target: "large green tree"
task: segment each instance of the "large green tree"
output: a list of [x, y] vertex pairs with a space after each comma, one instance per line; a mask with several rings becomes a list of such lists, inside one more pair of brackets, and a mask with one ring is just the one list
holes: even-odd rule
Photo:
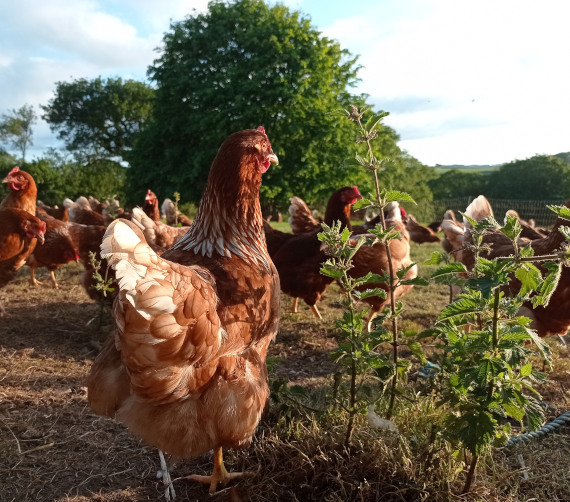
[[211, 162], [224, 138], [234, 131], [264, 125], [281, 164], [271, 168], [265, 176], [261, 202], [266, 210], [286, 207], [291, 195], [325, 200], [333, 190], [344, 184], [353, 183], [359, 172], [356, 168], [342, 168], [343, 161], [355, 153], [353, 126], [339, 112], [351, 103], [361, 106], [366, 98], [349, 93], [357, 81], [358, 60], [336, 42], [321, 35], [304, 16], [281, 5], [269, 7], [261, 0], [239, 0], [231, 3], [219, 1], [210, 2], [208, 11], [174, 23], [165, 35], [161, 55], [147, 71], [157, 88], [152, 120], [138, 138], [129, 172], [129, 192], [135, 194], [150, 188], [163, 198], [179, 191], [183, 201], [199, 201]]
[[42, 106], [44, 113], [42, 117], [50, 126], [52, 132], [57, 133], [57, 137], [64, 142], [68, 150], [87, 153], [96, 158], [115, 158], [127, 160], [136, 135], [141, 131], [151, 113], [154, 91], [148, 84], [131, 80], [124, 81], [120, 78], [109, 78], [103, 81], [100, 77], [92, 80], [81, 79], [70, 82], [57, 82], [55, 96], [46, 106]]
[[10, 110], [7, 114], [3, 114], [0, 119], [0, 141], [8, 144], [13, 148], [20, 152], [22, 161], [25, 161], [26, 152], [28, 147], [33, 145], [33, 126], [37, 120], [37, 116], [32, 105], [26, 104], [20, 108]]

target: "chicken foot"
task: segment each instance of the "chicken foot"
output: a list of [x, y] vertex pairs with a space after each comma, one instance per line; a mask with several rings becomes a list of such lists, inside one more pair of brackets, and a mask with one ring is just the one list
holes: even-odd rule
[[214, 468], [211, 476], [194, 475], [190, 475], [182, 478], [178, 478], [173, 481], [180, 479], [186, 479], [210, 485], [209, 493], [211, 494], [215, 493], [218, 483], [225, 485], [231, 480], [239, 477], [250, 476], [254, 473], [246, 472], [228, 472], [225, 467], [223, 461], [222, 448], [219, 447], [214, 449]]
[[35, 277], [35, 270], [34, 268], [30, 268], [30, 285], [33, 286], [37, 286], [42, 284], [42, 282], [38, 281]]

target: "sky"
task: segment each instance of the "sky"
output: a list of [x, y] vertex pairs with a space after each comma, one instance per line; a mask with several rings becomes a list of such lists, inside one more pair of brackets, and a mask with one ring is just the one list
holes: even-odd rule
[[[361, 82], [354, 91], [369, 94], [368, 102], [376, 109], [391, 113], [383, 122], [394, 128], [400, 137], [399, 146], [425, 165], [476, 165], [499, 164], [528, 158], [538, 154], [553, 154], [570, 151], [570, 105], [568, 53], [570, 46], [570, 0], [321, 0], [286, 0], [279, 2], [302, 13], [322, 35], [338, 41], [341, 47], [359, 56]], [[29, 103], [41, 115], [40, 105], [45, 105], [53, 98], [57, 82], [71, 82], [78, 79], [115, 78], [146, 80], [146, 70], [157, 57], [164, 33], [169, 31], [171, 23], [207, 9], [208, 0], [19, 0], [0, 2], [0, 116]], [[33, 146], [28, 157], [38, 157], [50, 147], [62, 147], [41, 118], [34, 127]]]

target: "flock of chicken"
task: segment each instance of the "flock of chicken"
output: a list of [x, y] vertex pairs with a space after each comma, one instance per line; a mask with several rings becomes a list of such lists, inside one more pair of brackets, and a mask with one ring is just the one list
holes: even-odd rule
[[[302, 298], [320, 318], [317, 303], [333, 279], [319, 273], [326, 256], [317, 237], [321, 222], [314, 219], [307, 205], [300, 198], [292, 198], [289, 219], [293, 233], [279, 232], [262, 218], [259, 197], [262, 175], [277, 160], [263, 127], [233, 133], [223, 142], [213, 162], [195, 221], [176, 213], [173, 203], [163, 204], [168, 222], [163, 224], [157, 198], [149, 189], [142, 207], [127, 214], [115, 204], [105, 206], [94, 199], [66, 200], [62, 209], [50, 208], [38, 202], [34, 178], [15, 167], [4, 180], [10, 192], [0, 205], [0, 287], [9, 282], [24, 263], [30, 267], [32, 283], [36, 283], [34, 270], [42, 266], [50, 270], [53, 286], [57, 287], [53, 271], [68, 261], [79, 260], [84, 267], [82, 282], [92, 297], [95, 291], [91, 286], [94, 265], [90, 252], [111, 265], [116, 283], [113, 309], [117, 328], [95, 360], [88, 381], [88, 401], [94, 412], [118, 419], [143, 440], [159, 449], [168, 499], [175, 496], [162, 451], [183, 458], [214, 450], [214, 469], [211, 476], [188, 476], [192, 480], [208, 483], [211, 490], [244, 473], [228, 473], [223, 464], [222, 447], [244, 448], [251, 440], [269, 395], [265, 360], [269, 344], [277, 334], [280, 308], [280, 289], [295, 299]], [[385, 219], [402, 237], [389, 243], [395, 271], [406, 267], [408, 280], [418, 274], [410, 258], [410, 242], [440, 241], [438, 236], [394, 204]], [[330, 196], [323, 221], [328, 224], [338, 221], [352, 232], [355, 239], [363, 239], [377, 222], [373, 220], [360, 226], [350, 225], [351, 206], [362, 197], [356, 186], [340, 188]], [[382, 275], [388, 268], [386, 249], [380, 244], [364, 244], [355, 256], [351, 275], [358, 277], [370, 272]], [[468, 264], [471, 258], [465, 244], [470, 231], [450, 215], [441, 223], [447, 239], [442, 243]], [[538, 333], [560, 332], [570, 324], [570, 316], [548, 307], [531, 312]], [[531, 241], [538, 253], [561, 245], [559, 232]], [[390, 299], [369, 298], [372, 318]], [[485, 217], [484, 204], [475, 205], [466, 211], [475, 218]], [[508, 248], [493, 247], [491, 253], [508, 253]], [[406, 294], [411, 285], [396, 289], [398, 295]], [[570, 301], [570, 295], [560, 295], [561, 302]], [[371, 286], [388, 290], [386, 283]], [[186, 226], [171, 226], [175, 219]]]

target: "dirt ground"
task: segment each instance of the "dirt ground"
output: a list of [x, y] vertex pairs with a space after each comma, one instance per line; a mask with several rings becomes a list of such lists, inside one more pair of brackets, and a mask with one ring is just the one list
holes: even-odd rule
[[[93, 414], [86, 402], [86, 377], [102, 343], [110, 331], [112, 322], [109, 312], [90, 300], [79, 283], [79, 266], [67, 266], [58, 273], [61, 289], [51, 290], [46, 274], [39, 277], [45, 281], [41, 287], [29, 287], [27, 270], [22, 270], [17, 280], [0, 290], [0, 300], [8, 313], [0, 319], [0, 501], [98, 501], [102, 502], [164, 500], [162, 482], [155, 476], [160, 466], [157, 451], [144, 445], [116, 421]], [[273, 374], [290, 382], [307, 386], [316, 385], [335, 371], [328, 352], [335, 346], [330, 320], [339, 314], [338, 292], [331, 290], [323, 303], [325, 322], [318, 322], [304, 304], [300, 314], [286, 313], [292, 301], [284, 296], [281, 327], [277, 340], [271, 347], [270, 357], [277, 361]], [[301, 498], [290, 489], [292, 483], [300, 482], [291, 475], [295, 468], [280, 472], [278, 464], [273, 470], [272, 491], [252, 497], [253, 484], [246, 479], [210, 497], [205, 487], [182, 480], [175, 482], [178, 500], [300, 500], [319, 500], [316, 488], [306, 487], [306, 498]], [[251, 447], [243, 451], [227, 451], [226, 460], [231, 470], [259, 468], [266, 473], [272, 442], [268, 425], [262, 422]], [[548, 386], [541, 389], [544, 400], [554, 407], [550, 413], [554, 417], [559, 410], [566, 409], [570, 379], [567, 350], [553, 340], [557, 354], [557, 365]], [[517, 455], [522, 454], [532, 471], [532, 457], [541, 458], [541, 451], [550, 451], [549, 459], [569, 457], [568, 428], [562, 428], [555, 440], [550, 439], [530, 451], [526, 446], [503, 460], [510, 470], [517, 471], [521, 468]], [[410, 295], [405, 323], [414, 328], [428, 327], [434, 320], [433, 310], [422, 308], [425, 298]], [[212, 463], [211, 456], [184, 461], [169, 459], [173, 478], [193, 473], [209, 473]], [[539, 481], [554, 476], [561, 480], [568, 480], [567, 460], [540, 474]], [[548, 498], [529, 498], [522, 493], [520, 500], [565, 500], [568, 487], [552, 493], [552, 482], [543, 491]], [[440, 288], [432, 292], [432, 301], [442, 305], [447, 301], [446, 291]], [[386, 497], [381, 500], [412, 500], [401, 494], [394, 498]], [[534, 473], [550, 463], [544, 459]]]

